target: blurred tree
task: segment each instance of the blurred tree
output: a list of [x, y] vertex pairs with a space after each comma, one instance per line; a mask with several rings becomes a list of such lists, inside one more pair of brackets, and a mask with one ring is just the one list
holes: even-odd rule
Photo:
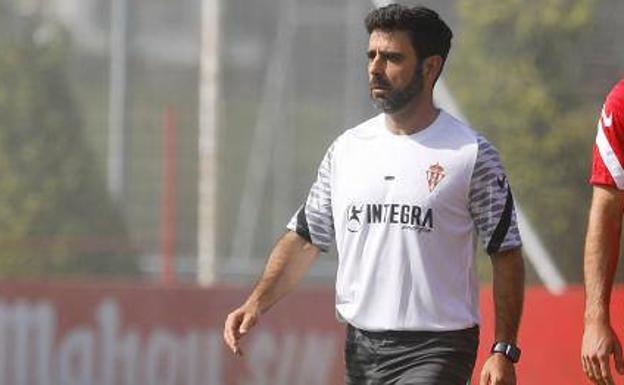
[[515, 0], [511, 1], [487, 0], [458, 0], [460, 28], [448, 81], [472, 125], [487, 136], [499, 149], [513, 184], [515, 195], [564, 272], [567, 278], [576, 281], [581, 279], [581, 261], [586, 218], [591, 191], [586, 182], [597, 116], [596, 105], [601, 102], [587, 98], [583, 92], [584, 76], [584, 54], [589, 53], [592, 17], [595, 0]]
[[0, 9], [0, 275], [49, 274], [129, 274], [137, 271], [137, 261], [132, 252], [120, 211], [112, 204], [83, 134], [79, 115], [72, 97], [64, 71], [68, 40], [61, 29], [47, 23], [35, 13], [23, 16], [2, 2]]

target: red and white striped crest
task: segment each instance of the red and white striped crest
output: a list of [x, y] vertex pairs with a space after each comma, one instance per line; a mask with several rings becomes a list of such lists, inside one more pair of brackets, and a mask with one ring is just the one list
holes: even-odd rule
[[442, 180], [445, 176], [444, 168], [437, 162], [436, 164], [430, 166], [426, 173], [429, 190], [431, 193]]

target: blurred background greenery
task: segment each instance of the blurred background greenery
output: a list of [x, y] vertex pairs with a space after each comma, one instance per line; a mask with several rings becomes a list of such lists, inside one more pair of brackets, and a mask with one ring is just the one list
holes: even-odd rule
[[[313, 3], [283, 0], [222, 0], [218, 29], [201, 22], [202, 0], [126, 2], [127, 20], [124, 187], [121, 194], [113, 194], [107, 181], [109, 158], [111, 47], [114, 0], [0, 0], [0, 277], [41, 276], [123, 276], [149, 280], [158, 276], [162, 243], [163, 113], [170, 106], [177, 114], [175, 251], [177, 279], [194, 282], [200, 237], [198, 183], [203, 176], [199, 164], [201, 56], [207, 48], [202, 46], [201, 33], [208, 28], [219, 34], [218, 65], [217, 177], [210, 181], [216, 186], [215, 252], [219, 280], [247, 280], [257, 275], [270, 247], [305, 196], [326, 147], [340, 132], [376, 113], [368, 101], [365, 71], [366, 34], [362, 20], [374, 3], [354, 0], [320, 0]], [[443, 79], [473, 128], [484, 133], [500, 151], [517, 198], [567, 281], [580, 282], [583, 237], [591, 189], [586, 183], [597, 118], [605, 94], [624, 73], [624, 54], [619, 37], [624, 36], [624, 3], [619, 0], [434, 0], [418, 2], [436, 9], [451, 25], [456, 35]], [[335, 266], [335, 253], [324, 256], [310, 277], [323, 282], [331, 281]], [[487, 258], [480, 258], [479, 269], [484, 282], [489, 279]]]
[[[566, 1], [555, 0], [537, 1], [518, 1], [460, 0], [457, 6], [461, 29], [457, 35], [455, 57], [447, 73], [450, 87], [473, 126], [484, 133], [498, 148], [510, 175], [516, 197], [565, 276], [576, 283], [582, 280], [582, 251], [591, 190], [587, 183], [591, 161], [591, 149], [596, 133], [596, 126], [603, 99], [608, 91], [624, 74], [624, 53], [615, 36], [621, 35], [624, 26], [616, 15], [624, 11], [623, 3], [615, 1], [586, 0]], [[617, 277], [623, 277], [621, 268]]]

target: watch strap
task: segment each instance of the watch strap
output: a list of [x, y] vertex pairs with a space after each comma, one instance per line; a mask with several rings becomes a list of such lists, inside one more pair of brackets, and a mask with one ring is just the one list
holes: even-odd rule
[[491, 353], [498, 353], [502, 354], [513, 363], [518, 363], [521, 353], [520, 349], [516, 344], [505, 342], [499, 341], [494, 343], [491, 349]]

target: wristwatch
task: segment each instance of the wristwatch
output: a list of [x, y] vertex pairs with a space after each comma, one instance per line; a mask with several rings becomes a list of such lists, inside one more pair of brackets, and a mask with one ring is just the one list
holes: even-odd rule
[[512, 343], [502, 342], [495, 342], [491, 349], [491, 353], [500, 353], [502, 354], [513, 363], [517, 363], [519, 360], [521, 354], [521, 350], [516, 345]]

